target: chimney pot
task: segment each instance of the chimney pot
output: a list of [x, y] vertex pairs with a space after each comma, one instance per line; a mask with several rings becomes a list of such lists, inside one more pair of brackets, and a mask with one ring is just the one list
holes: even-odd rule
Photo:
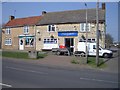
[[9, 19], [10, 21], [16, 18], [14, 16], [10, 16]]
[[105, 10], [106, 8], [106, 7], [105, 3], [102, 3], [102, 9]]
[[46, 11], [42, 11], [42, 15], [45, 15], [47, 12]]

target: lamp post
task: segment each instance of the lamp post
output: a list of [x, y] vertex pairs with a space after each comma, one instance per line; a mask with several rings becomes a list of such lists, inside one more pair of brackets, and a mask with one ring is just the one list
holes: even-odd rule
[[88, 50], [87, 49], [88, 49], [87, 45], [88, 35], [88, 19], [87, 21], [88, 16], [87, 13], [88, 15], [87, 8], [87, 4], [85, 2], [86, 9], [86, 63], [88, 63]]
[[99, 0], [97, 1], [96, 10], [96, 40], [97, 38], [96, 47], [96, 64], [98, 67], [99, 63]]

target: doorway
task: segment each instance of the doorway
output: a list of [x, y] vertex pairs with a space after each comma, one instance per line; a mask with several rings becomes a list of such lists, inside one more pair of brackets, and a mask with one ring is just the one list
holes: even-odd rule
[[25, 39], [21, 38], [19, 40], [19, 50], [24, 50], [24, 40]]
[[65, 38], [65, 45], [67, 49], [68, 47], [68, 49], [72, 55], [74, 51], [74, 38]]

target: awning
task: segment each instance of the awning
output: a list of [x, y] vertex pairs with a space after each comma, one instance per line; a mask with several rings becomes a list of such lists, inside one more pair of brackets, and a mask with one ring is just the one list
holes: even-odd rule
[[26, 37], [29, 38], [30, 36], [30, 38], [35, 36], [33, 35], [20, 35], [17, 37], [22, 38]]

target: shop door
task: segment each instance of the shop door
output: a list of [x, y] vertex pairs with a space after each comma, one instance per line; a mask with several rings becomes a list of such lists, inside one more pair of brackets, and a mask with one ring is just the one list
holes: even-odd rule
[[65, 46], [67, 47], [71, 54], [74, 52], [74, 38], [65, 38]]
[[21, 38], [19, 40], [19, 50], [24, 50], [24, 40], [25, 39]]

